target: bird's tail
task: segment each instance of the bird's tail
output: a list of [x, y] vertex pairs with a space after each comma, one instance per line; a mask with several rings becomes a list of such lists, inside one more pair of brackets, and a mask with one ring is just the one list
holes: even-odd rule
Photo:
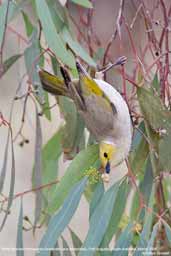
[[65, 84], [64, 80], [63, 80], [57, 76], [51, 74], [43, 69], [39, 69], [38, 71], [41, 82], [44, 90], [48, 92], [53, 94], [54, 95], [60, 95], [69, 97], [68, 89], [67, 88]]

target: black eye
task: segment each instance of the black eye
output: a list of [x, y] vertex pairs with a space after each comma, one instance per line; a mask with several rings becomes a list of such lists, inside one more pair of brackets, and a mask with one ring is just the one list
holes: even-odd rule
[[108, 156], [108, 155], [105, 151], [104, 156], [106, 159]]

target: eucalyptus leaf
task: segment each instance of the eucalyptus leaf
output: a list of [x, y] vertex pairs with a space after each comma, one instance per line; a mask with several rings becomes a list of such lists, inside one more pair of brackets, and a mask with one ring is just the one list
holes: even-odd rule
[[27, 36], [30, 37], [32, 35], [34, 28], [34, 27], [31, 22], [27, 14], [23, 11], [22, 12], [22, 13], [25, 25], [26, 31]]
[[69, 0], [76, 4], [80, 5], [86, 8], [93, 8], [92, 3], [88, 0]]
[[168, 225], [169, 224], [164, 221], [163, 223], [165, 228], [166, 235], [170, 246], [171, 246], [171, 227]]
[[119, 188], [116, 199], [114, 205], [111, 218], [106, 232], [102, 242], [100, 246], [101, 248], [106, 247], [108, 246], [112, 238], [118, 229], [119, 224], [123, 215], [125, 207], [126, 207], [127, 198], [129, 190], [129, 185], [127, 179], [126, 179], [124, 180], [123, 180], [119, 187]]
[[146, 252], [148, 252], [149, 256], [151, 252], [152, 255], [153, 253], [154, 243], [155, 241], [158, 229], [159, 223], [157, 222], [153, 227], [153, 229], [149, 240], [147, 245]]
[[17, 237], [16, 247], [18, 250], [16, 252], [16, 256], [24, 256], [23, 238], [23, 206], [22, 197], [21, 200], [20, 211], [18, 221]]
[[117, 182], [104, 194], [96, 208], [90, 220], [90, 226], [86, 238], [82, 247], [84, 249], [86, 249], [79, 252], [79, 256], [90, 255], [88, 256], [94, 255], [96, 247], [97, 249], [101, 242], [109, 224], [112, 214], [113, 207], [116, 199], [117, 194], [119, 187], [119, 182]]
[[[44, 146], [42, 150], [42, 162], [43, 160], [42, 169], [42, 178], [43, 184], [47, 184], [52, 182], [57, 179], [58, 173], [58, 164], [59, 158], [62, 152], [61, 143], [61, 129], [54, 134]], [[55, 195], [56, 195], [56, 186], [51, 186], [53, 187], [43, 190], [43, 193], [48, 203], [49, 202], [50, 202], [52, 197]]]
[[63, 247], [63, 256], [72, 256], [69, 246], [67, 242], [64, 238], [65, 237], [61, 236]]
[[76, 54], [78, 56], [79, 56], [86, 62], [91, 66], [96, 67], [96, 63], [95, 62], [78, 42], [73, 39], [70, 33], [66, 27], [65, 25], [64, 28], [62, 30], [62, 36], [65, 41]]
[[133, 236], [133, 228], [134, 224], [133, 223], [129, 223], [127, 227], [124, 229], [116, 242], [113, 252], [113, 256], [118, 256], [116, 255], [123, 256], [128, 256], [128, 250], [125, 249], [130, 247]]
[[50, 213], [48, 214], [53, 214], [63, 203], [71, 188], [79, 181], [80, 181], [83, 176], [85, 170], [89, 168], [95, 164], [98, 158], [98, 145], [93, 145], [91, 146], [90, 146], [86, 149], [82, 151], [76, 156], [67, 169], [65, 174], [64, 175], [61, 179], [60, 183], [56, 185], [56, 194], [52, 199], [52, 201], [46, 211]]
[[6, 60], [5, 61], [3, 64], [2, 73], [1, 71], [0, 78], [10, 69], [10, 67], [23, 55], [19, 54], [15, 54], [17, 55], [14, 55], [10, 57]]
[[12, 133], [10, 130], [11, 142], [11, 164], [10, 181], [10, 187], [9, 191], [7, 207], [6, 210], [5, 215], [0, 226], [0, 232], [1, 232], [6, 222], [10, 209], [12, 205], [14, 194], [15, 178], [15, 160], [14, 151], [14, 147], [12, 139], [13, 139], [12, 137]]
[[85, 142], [84, 129], [85, 127], [84, 122], [78, 113], [75, 104], [69, 99], [65, 97], [60, 97], [58, 101], [59, 103], [60, 109], [63, 115], [65, 120], [65, 124], [62, 135], [62, 142], [63, 150], [66, 156], [70, 159], [72, 159], [79, 151], [85, 147]]
[[[35, 187], [40, 187], [42, 184], [42, 157], [41, 153], [42, 149], [42, 133], [40, 121], [40, 118], [37, 111], [37, 107], [36, 110], [36, 130], [35, 149], [35, 163], [33, 177], [33, 182]], [[42, 192], [43, 191], [39, 190], [36, 192], [35, 205], [35, 213], [34, 228], [34, 232], [37, 223], [39, 220], [41, 212], [42, 206]]]
[[32, 34], [32, 41], [30, 46], [26, 48], [26, 49], [24, 52], [25, 63], [29, 79], [31, 83], [32, 83], [35, 90], [35, 93], [40, 103], [43, 104], [45, 103], [44, 94], [39, 76], [36, 69], [36, 66], [39, 65], [41, 66], [41, 58], [39, 57], [41, 54], [40, 49], [40, 44], [39, 44], [37, 31], [35, 28]]
[[79, 235], [75, 235], [77, 234], [70, 228], [69, 229], [71, 235], [73, 246], [73, 248], [77, 249], [75, 251], [75, 255], [77, 256], [79, 252], [79, 250], [82, 246], [82, 242], [78, 236]]
[[0, 7], [0, 48], [2, 44], [4, 39], [4, 35], [7, 23], [8, 14], [9, 10], [10, 1], [5, 1]]
[[62, 40], [61, 36], [57, 33], [56, 28], [53, 22], [49, 8], [48, 4], [47, 4], [46, 0], [36, 0], [36, 3], [37, 13], [41, 22], [44, 34], [45, 34], [45, 37], [49, 46], [56, 55], [56, 56], [60, 58], [62, 62], [66, 64], [72, 68], [75, 68], [75, 64], [74, 59], [70, 52], [67, 51], [65, 46], [65, 42]]
[[40, 250], [37, 254], [37, 255], [42, 256], [49, 256], [51, 252], [45, 249], [50, 248], [54, 248], [57, 240], [65, 228], [69, 223], [77, 208], [79, 203], [86, 184], [87, 182], [87, 178], [85, 177], [71, 189], [69, 194], [65, 200], [63, 205], [61, 209], [52, 217], [50, 221], [47, 229], [45, 233], [42, 238], [39, 246]]
[[8, 130], [7, 141], [6, 140], [5, 150], [4, 154], [3, 163], [0, 175], [0, 193], [1, 193], [3, 189], [6, 176], [7, 168], [8, 152], [10, 137], [10, 130]]
[[93, 213], [97, 206], [104, 194], [105, 190], [104, 191], [104, 186], [103, 182], [99, 182], [101, 183], [97, 184], [96, 188], [92, 196], [92, 198], [90, 203], [89, 216], [89, 220], [90, 220]]

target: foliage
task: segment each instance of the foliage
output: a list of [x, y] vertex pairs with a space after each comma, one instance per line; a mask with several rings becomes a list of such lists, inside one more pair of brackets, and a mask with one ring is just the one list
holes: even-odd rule
[[[133, 23], [128, 25], [123, 9], [125, 1], [120, 1], [116, 29], [105, 48], [92, 40], [97, 36], [92, 33], [91, 22], [94, 8], [93, 1], [85, 0], [72, 0], [68, 1], [44, 0], [14, 1], [4, 0], [0, 6], [0, 78], [8, 74], [8, 70], [24, 55], [28, 87], [24, 100], [23, 116], [25, 115], [28, 98], [32, 98], [35, 105], [36, 121], [35, 159], [32, 177], [33, 189], [26, 192], [36, 192], [34, 211], [35, 215], [32, 231], [36, 232], [37, 226], [45, 225], [45, 230], [40, 242], [37, 255], [61, 255], [59, 244], [66, 250], [63, 255], [118, 255], [118, 248], [120, 248], [120, 255], [128, 255], [126, 248], [132, 249], [132, 255], [142, 255], [141, 252], [156, 253], [170, 250], [171, 246], [170, 176], [171, 166], [171, 117], [170, 86], [168, 77], [170, 72], [169, 51], [167, 44], [163, 45], [163, 40], [169, 42], [167, 29], [162, 29], [159, 44], [153, 26], [153, 22], [143, 2], [135, 14], [134, 23], [139, 14], [138, 10], [142, 8], [142, 16], [145, 22], [144, 31], [148, 30], [148, 41], [143, 51], [152, 50], [153, 62], [150, 66], [139, 53], [134, 42], [131, 28]], [[52, 69], [54, 73], [60, 76], [59, 67], [61, 63], [69, 69], [73, 78], [77, 78], [77, 73], [75, 65], [75, 55], [81, 58], [84, 64], [88, 66], [91, 74], [105, 67], [110, 58], [108, 52], [117, 35], [122, 45], [121, 26], [126, 28], [136, 63], [135, 68], [131, 75], [128, 75], [124, 66], [119, 70], [123, 80], [123, 93], [129, 106], [133, 124], [133, 137], [132, 148], [129, 158], [129, 167], [132, 171], [132, 176], [125, 177], [119, 181], [112, 184], [108, 190], [105, 189], [100, 177], [100, 167], [98, 153], [98, 146], [91, 134], [86, 135], [87, 131], [84, 123], [71, 100], [62, 96], [56, 99], [61, 113], [65, 121], [65, 125], [60, 128], [43, 147], [42, 142], [43, 132], [41, 126], [41, 115], [45, 116], [48, 121], [53, 122], [49, 100], [49, 95], [43, 91], [36, 67], [43, 67], [48, 64]], [[14, 196], [15, 176], [14, 137], [11, 123], [12, 117], [12, 110], [9, 123], [0, 112], [0, 124], [8, 128], [8, 134], [0, 177], [0, 193], [3, 192], [7, 171], [7, 163], [10, 148], [12, 153], [9, 195], [1, 201], [1, 214], [4, 214], [0, 229], [3, 229], [14, 199], [24, 196], [25, 192]], [[26, 39], [17, 31], [18, 38], [26, 43], [24, 53], [17, 52], [7, 59], [3, 57], [5, 34], [10, 27], [11, 21], [17, 16], [21, 16], [26, 32]], [[89, 227], [84, 242], [79, 238], [74, 229], [69, 228], [73, 246], [64, 237], [63, 232], [68, 226], [78, 207], [82, 196], [86, 197], [89, 210]], [[22, 197], [18, 220], [18, 227], [16, 243], [17, 248], [23, 248], [23, 205], [24, 199]], [[75, 7], [79, 14], [86, 9], [87, 17], [87, 24], [81, 16], [79, 21], [86, 24], [87, 33], [82, 33], [77, 22], [72, 18], [72, 10]], [[60, 169], [59, 162], [64, 153], [67, 159], [72, 160], [59, 182], [58, 173]], [[161, 8], [165, 18], [163, 22], [168, 22], [171, 10], [168, 14], [164, 2], [160, 1]], [[31, 7], [37, 22], [33, 22], [26, 6], [27, 1]], [[22, 124], [15, 139], [22, 134], [22, 129], [24, 124], [24, 116]], [[127, 93], [126, 85], [132, 85], [131, 93]], [[14, 96], [13, 104], [19, 99], [18, 94]], [[17, 251], [17, 255], [24, 255], [24, 251]], [[155, 72], [151, 72], [153, 65], [157, 67]], [[168, 24], [164, 24], [166, 28], [170, 29]], [[158, 51], [161, 56], [155, 56]], [[29, 142], [25, 139], [22, 144]], [[129, 195], [133, 195], [131, 201]], [[134, 108], [134, 104], [139, 106]], [[130, 211], [127, 210], [129, 204]], [[164, 59], [162, 64], [161, 57]], [[75, 250], [71, 251], [72, 246]]]

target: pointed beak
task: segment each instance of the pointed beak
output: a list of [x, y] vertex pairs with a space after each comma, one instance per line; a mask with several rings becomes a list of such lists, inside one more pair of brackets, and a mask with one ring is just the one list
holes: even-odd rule
[[106, 173], [108, 173], [109, 175], [111, 168], [110, 164], [109, 159], [108, 161], [105, 168]]

